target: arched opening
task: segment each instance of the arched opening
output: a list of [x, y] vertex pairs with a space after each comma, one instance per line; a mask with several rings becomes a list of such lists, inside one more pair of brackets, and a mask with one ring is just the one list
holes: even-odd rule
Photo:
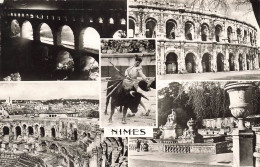
[[57, 137], [56, 136], [56, 133], [55, 128], [51, 128], [51, 133], [53, 138]]
[[178, 73], [178, 56], [174, 53], [169, 53], [166, 57], [166, 74], [171, 74]]
[[23, 128], [25, 131], [26, 129], [26, 125], [24, 123]]
[[78, 140], [78, 136], [77, 129], [74, 129], [74, 135], [73, 133], [74, 137], [74, 140], [77, 141]]
[[126, 32], [122, 30], [117, 30], [113, 35], [114, 40], [115, 39], [126, 38]]
[[194, 60], [195, 56], [193, 53], [188, 53], [186, 56], [185, 60], [186, 68], [187, 72], [190, 73], [195, 73], [196, 72], [196, 68], [195, 59]]
[[83, 80], [97, 80], [99, 76], [99, 64], [93, 57], [86, 55], [85, 55], [80, 58], [80, 66], [81, 72], [80, 79]]
[[40, 32], [39, 30], [40, 34], [40, 40], [42, 43], [53, 44], [53, 36], [51, 28], [45, 23], [43, 23], [40, 27]]
[[220, 42], [222, 33], [222, 27], [220, 25], [216, 25], [215, 30], [215, 37], [217, 42]]
[[251, 31], [250, 33], [250, 42], [253, 47], [253, 37]]
[[66, 47], [73, 48], [74, 50], [74, 34], [72, 30], [69, 26], [65, 25], [61, 28], [61, 44]]
[[191, 22], [186, 22], [185, 25], [185, 39], [188, 40], [193, 40], [194, 38], [194, 31], [195, 33], [194, 24]]
[[207, 41], [208, 39], [209, 30], [209, 26], [208, 25], [204, 23], [203, 25], [202, 23], [201, 30], [201, 40], [203, 41]]
[[40, 127], [40, 135], [41, 137], [45, 137], [45, 131], [44, 127]]
[[28, 129], [28, 133], [29, 135], [33, 135], [34, 133], [33, 127], [29, 126]]
[[3, 135], [6, 136], [4, 135], [9, 135], [10, 131], [9, 133], [9, 127], [5, 126], [3, 128]]
[[59, 52], [56, 60], [56, 64], [55, 79], [60, 80], [65, 80], [69, 78], [74, 70], [74, 61], [70, 53], [66, 51], [65, 52], [64, 50]]
[[31, 23], [29, 21], [25, 21], [22, 25], [22, 37], [28, 39], [33, 40], [33, 29]]
[[202, 66], [203, 72], [211, 72], [211, 56], [207, 53], [203, 55], [202, 60]]
[[22, 127], [18, 126], [15, 128], [16, 132], [16, 137], [20, 136], [21, 134], [21, 128]]
[[135, 23], [134, 19], [130, 18], [129, 19], [129, 24], [128, 37], [130, 38], [134, 38], [135, 32]]
[[229, 55], [229, 65], [230, 71], [234, 71], [235, 69], [235, 57], [231, 52]]
[[21, 29], [19, 24], [17, 20], [12, 20], [11, 25], [11, 36], [12, 38], [16, 37], [20, 37]]
[[247, 32], [248, 31], [244, 30], [244, 35], [243, 40], [246, 45], [247, 43]]
[[220, 71], [218, 72], [223, 71], [224, 71], [224, 55], [220, 53], [217, 55], [217, 71]]
[[228, 43], [231, 43], [232, 37], [232, 28], [229, 26], [227, 29], [227, 33]]
[[242, 36], [241, 35], [241, 31], [238, 27], [237, 32], [237, 38], [239, 44], [241, 41]]
[[169, 39], [175, 39], [176, 37], [175, 31], [176, 33], [177, 23], [173, 20], [168, 20], [166, 23], [166, 37]]
[[98, 32], [93, 28], [91, 27], [89, 27], [87, 28], [81, 32], [83, 34], [79, 35], [84, 39], [82, 40], [83, 44], [82, 43], [83, 48], [90, 49], [92, 49], [99, 50], [100, 44], [100, 36]]
[[239, 54], [239, 70], [242, 71], [243, 69], [243, 55], [241, 54]]
[[156, 27], [157, 23], [155, 19], [149, 18], [151, 19], [147, 19], [146, 22], [146, 38], [155, 38], [156, 36]]
[[42, 150], [43, 152], [47, 151], [47, 146], [46, 142], [42, 142], [41, 144]]

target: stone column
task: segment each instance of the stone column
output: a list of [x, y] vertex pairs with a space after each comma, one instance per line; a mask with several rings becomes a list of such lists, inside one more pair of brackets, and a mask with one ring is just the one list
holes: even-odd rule
[[230, 83], [225, 85], [225, 90], [228, 92], [230, 100], [230, 105], [229, 107], [233, 116], [235, 116], [239, 120], [238, 124], [238, 128], [234, 129], [232, 134], [233, 138], [233, 166], [236, 167], [243, 167], [241, 166], [253, 167], [253, 139], [254, 135], [251, 129], [247, 129], [244, 124], [244, 120], [242, 120], [250, 114], [250, 108], [249, 104], [251, 100], [251, 96], [253, 92], [254, 88], [253, 84], [249, 82], [236, 82], [234, 83]]

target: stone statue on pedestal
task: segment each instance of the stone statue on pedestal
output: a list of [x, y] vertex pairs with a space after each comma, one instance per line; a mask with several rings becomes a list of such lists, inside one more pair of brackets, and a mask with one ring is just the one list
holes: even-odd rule
[[197, 132], [197, 128], [194, 126], [196, 126], [196, 122], [191, 118], [187, 123], [188, 129], [186, 128], [184, 131], [182, 136], [180, 136], [180, 139], [183, 139], [183, 143], [185, 140], [185, 143], [190, 143], [188, 142], [195, 143], [199, 143], [203, 142], [203, 137]]
[[176, 139], [180, 136], [182, 135], [182, 130], [178, 124], [177, 125], [176, 118], [176, 113], [172, 108], [172, 113], [169, 115], [168, 116], [166, 124], [161, 128], [162, 132], [161, 140], [162, 139]]

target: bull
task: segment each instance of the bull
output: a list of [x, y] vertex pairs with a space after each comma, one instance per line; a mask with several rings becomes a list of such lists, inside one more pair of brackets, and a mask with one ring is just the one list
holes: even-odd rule
[[[136, 113], [138, 111], [138, 107], [141, 101], [141, 98], [145, 98], [145, 99], [149, 100], [146, 96], [136, 90], [136, 89], [133, 82], [132, 82], [127, 79], [123, 79], [123, 80], [112, 81], [108, 82], [107, 87], [107, 94], [105, 112], [106, 116], [107, 114], [107, 108], [111, 97], [111, 111], [109, 119], [109, 123], [112, 123], [112, 117], [114, 113], [114, 111], [116, 107], [120, 107], [120, 112], [124, 111], [123, 112], [122, 124], [126, 124], [126, 118], [127, 110], [130, 109], [132, 113]], [[144, 90], [147, 91], [151, 88], [149, 87], [155, 88], [155, 80], [149, 84], [145, 82], [147, 81], [142, 80], [137, 84]]]

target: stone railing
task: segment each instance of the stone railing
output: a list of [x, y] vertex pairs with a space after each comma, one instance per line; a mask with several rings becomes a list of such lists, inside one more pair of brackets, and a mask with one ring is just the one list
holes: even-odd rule
[[190, 145], [186, 145], [174, 144], [175, 145], [169, 144], [165, 144], [164, 147], [164, 152], [179, 153], [191, 153], [190, 150], [191, 152], [190, 148], [191, 149]]

